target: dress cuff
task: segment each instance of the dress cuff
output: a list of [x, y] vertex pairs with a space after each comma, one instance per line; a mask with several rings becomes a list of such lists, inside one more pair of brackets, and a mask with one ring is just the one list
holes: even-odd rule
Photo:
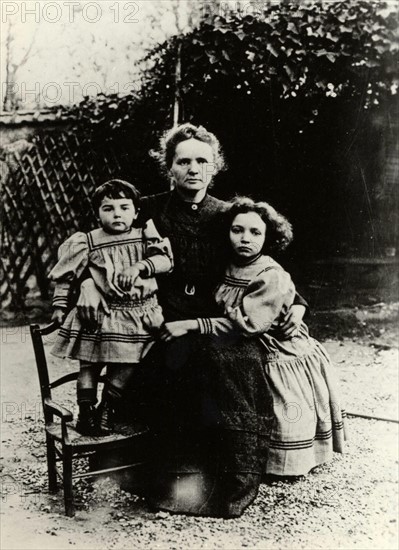
[[54, 292], [52, 303], [53, 307], [62, 308], [67, 308], [69, 303], [69, 299], [71, 287], [70, 283], [64, 282], [60, 282], [56, 284]]
[[57, 296], [53, 298], [52, 305], [55, 308], [61, 308], [66, 309], [68, 306], [68, 297], [66, 296]]
[[146, 269], [149, 277], [152, 277], [155, 273], [156, 269], [154, 263], [150, 260], [152, 259], [146, 258], [148, 259], [140, 260], [140, 264], [145, 266]]
[[211, 334], [213, 333], [212, 326], [212, 324], [209, 318], [197, 318], [199, 329], [200, 334], [205, 334], [203, 335]]

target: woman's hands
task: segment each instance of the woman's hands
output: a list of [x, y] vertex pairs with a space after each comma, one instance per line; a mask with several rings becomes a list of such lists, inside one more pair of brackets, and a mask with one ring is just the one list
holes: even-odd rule
[[96, 287], [92, 279], [87, 279], [81, 283], [81, 292], [77, 304], [77, 310], [78, 316], [82, 322], [95, 327], [100, 323], [102, 313], [109, 315], [110, 311], [106, 302], [103, 296]]
[[199, 325], [197, 319], [187, 320], [177, 321], [166, 323], [161, 327], [159, 334], [160, 339], [167, 342], [185, 335], [191, 332], [199, 331]]
[[287, 339], [295, 336], [300, 326], [306, 311], [306, 306], [299, 304], [294, 304], [287, 313], [282, 323], [278, 327], [283, 337]]

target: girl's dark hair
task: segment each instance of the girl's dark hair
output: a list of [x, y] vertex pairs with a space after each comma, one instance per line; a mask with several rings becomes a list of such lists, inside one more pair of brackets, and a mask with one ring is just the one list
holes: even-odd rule
[[136, 187], [126, 181], [118, 179], [112, 179], [99, 186], [94, 192], [92, 196], [92, 205], [95, 212], [97, 214], [102, 202], [103, 198], [117, 199], [124, 198], [131, 199], [137, 211], [139, 209], [140, 197], [140, 193], [136, 188]]
[[151, 151], [151, 156], [157, 160], [165, 174], [167, 174], [172, 165], [177, 145], [184, 141], [192, 138], [205, 143], [211, 146], [214, 155], [215, 175], [220, 171], [226, 169], [226, 165], [220, 143], [216, 136], [207, 130], [202, 126], [196, 126], [190, 123], [184, 123], [165, 132], [160, 141], [160, 147], [159, 151]]
[[238, 196], [231, 201], [231, 206], [226, 215], [226, 223], [229, 230], [233, 221], [238, 214], [252, 212], [257, 213], [266, 225], [266, 233], [265, 242], [261, 251], [262, 254], [273, 252], [281, 252], [290, 244], [293, 239], [293, 233], [291, 224], [284, 216], [279, 213], [269, 204], [265, 202], [254, 202], [251, 198]]

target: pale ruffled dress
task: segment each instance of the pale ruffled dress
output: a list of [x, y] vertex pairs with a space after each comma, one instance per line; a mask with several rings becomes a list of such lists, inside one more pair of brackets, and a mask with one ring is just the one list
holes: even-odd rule
[[[307, 326], [302, 322], [297, 335], [287, 340], [278, 337], [278, 323], [294, 302], [295, 287], [288, 273], [269, 256], [260, 256], [247, 265], [230, 265], [226, 271], [224, 281], [216, 288], [215, 297], [226, 317], [198, 319], [201, 333], [214, 335], [218, 337], [237, 331], [249, 337], [258, 337], [264, 348], [263, 367], [272, 397], [273, 418], [270, 427], [267, 459], [265, 465], [265, 473], [288, 476], [306, 474], [313, 468], [331, 459], [334, 451], [340, 453], [344, 451], [345, 432], [344, 427], [344, 413], [333, 366], [323, 346], [309, 335]], [[245, 361], [241, 367], [245, 371]]]
[[[141, 228], [132, 228], [127, 232], [120, 234], [110, 234], [100, 227], [88, 233], [76, 232], [59, 247], [59, 261], [48, 276], [56, 283], [53, 303], [53, 307], [67, 307], [71, 290], [85, 270], [87, 269], [97, 288], [104, 296], [110, 311], [109, 315], [103, 314], [99, 326], [95, 331], [91, 331], [81, 323], [75, 306], [71, 309], [61, 327], [52, 350], [53, 355], [95, 363], [138, 363], [154, 341], [154, 332], [163, 322], [162, 310], [158, 303], [156, 275], [171, 272], [173, 265], [173, 260], [169, 240], [161, 238], [151, 219]], [[140, 274], [130, 291], [124, 291], [118, 285], [118, 275], [126, 268], [132, 266], [138, 261], [145, 264], [147, 276]]]

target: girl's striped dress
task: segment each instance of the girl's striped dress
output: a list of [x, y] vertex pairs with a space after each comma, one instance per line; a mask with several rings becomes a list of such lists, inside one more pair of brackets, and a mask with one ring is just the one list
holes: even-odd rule
[[[120, 234], [110, 234], [100, 228], [87, 233], [77, 232], [59, 247], [59, 260], [49, 276], [56, 284], [53, 302], [54, 307], [67, 307], [71, 288], [87, 268], [97, 288], [104, 295], [111, 314], [102, 316], [100, 325], [95, 331], [91, 331], [81, 323], [75, 306], [69, 313], [59, 331], [52, 352], [56, 356], [82, 360], [93, 363], [138, 363], [154, 339], [152, 331], [160, 326], [163, 321], [162, 311], [157, 299], [157, 283], [154, 275], [171, 272], [172, 266], [172, 256], [169, 240], [161, 238], [152, 221], [148, 220], [143, 228], [132, 228], [127, 232]], [[139, 261], [146, 265], [147, 276], [140, 274], [131, 290], [127, 292], [118, 287], [118, 275], [127, 267], [132, 266]]]
[[[287, 313], [293, 302], [295, 287], [288, 273], [270, 257], [261, 255], [245, 265], [229, 265], [224, 280], [216, 289], [215, 298], [226, 317], [198, 319], [202, 334], [212, 334], [219, 337], [236, 331], [249, 337], [257, 336], [264, 347], [263, 369], [272, 395], [272, 418], [269, 434], [268, 455], [265, 461], [265, 473], [290, 476], [306, 474], [314, 467], [331, 459], [334, 451], [342, 453], [344, 449], [344, 413], [341, 407], [340, 397], [333, 366], [324, 348], [314, 339], [310, 337], [306, 325], [302, 323], [297, 335], [284, 341], [278, 333], [279, 320]], [[245, 361], [241, 367], [245, 371]]]

